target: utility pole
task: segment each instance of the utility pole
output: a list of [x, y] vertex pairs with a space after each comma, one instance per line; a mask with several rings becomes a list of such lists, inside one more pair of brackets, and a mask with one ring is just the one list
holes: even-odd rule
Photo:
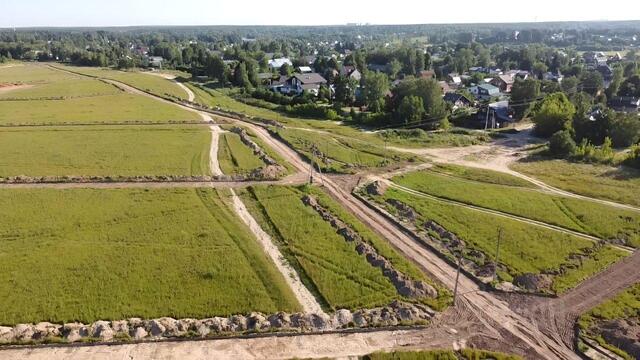
[[311, 151], [311, 159], [309, 167], [309, 184], [313, 184], [313, 165], [315, 161], [315, 144], [312, 144]]
[[495, 260], [495, 266], [494, 270], [493, 279], [496, 280], [499, 260], [500, 243], [502, 238], [503, 230], [502, 228], [499, 228], [498, 235], [496, 251]]
[[487, 111], [486, 115], [485, 124], [484, 130], [487, 130], [488, 126], [489, 114], [489, 110], [490, 108], [488, 104], [487, 103], [487, 108], [486, 112]]
[[461, 267], [461, 257], [459, 254], [457, 257], [457, 263], [458, 261], [457, 268], [456, 277], [454, 289], [453, 300], [453, 304], [455, 307], [456, 303], [456, 302], [458, 290], [459, 279]]

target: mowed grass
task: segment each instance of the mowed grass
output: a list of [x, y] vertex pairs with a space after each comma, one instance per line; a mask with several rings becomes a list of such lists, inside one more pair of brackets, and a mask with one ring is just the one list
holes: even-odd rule
[[0, 103], [0, 125], [37, 125], [74, 124], [135, 123], [145, 123], [192, 122], [201, 121], [200, 116], [195, 113], [187, 111], [175, 106], [157, 101], [143, 96], [122, 93], [117, 95], [112, 95], [61, 100], [6, 101]]
[[222, 172], [228, 175], [242, 175], [250, 173], [251, 171], [259, 168], [265, 166], [264, 162], [254, 154], [252, 150], [241, 141], [239, 135], [229, 132], [227, 132], [220, 135], [218, 151], [218, 158]]
[[0, 324], [12, 325], [17, 323], [47, 321], [55, 322], [109, 320], [125, 319], [129, 317], [155, 318], [164, 316], [202, 318], [252, 312], [300, 311], [300, 307], [281, 275], [271, 263], [249, 231], [235, 215], [228, 205], [228, 194], [207, 188], [203, 189], [124, 189], [94, 190], [88, 189], [60, 190], [42, 189], [0, 190], [0, 216], [3, 220], [0, 226]]
[[[265, 230], [270, 233], [289, 262], [296, 268], [304, 282], [324, 305], [332, 309], [345, 308], [351, 309], [384, 305], [400, 297], [390, 281], [382, 273], [380, 269], [372, 267], [363, 256], [358, 255], [353, 244], [346, 242], [329, 223], [323, 220], [315, 210], [303, 204], [302, 199], [306, 190], [298, 188], [268, 186], [270, 187], [253, 187], [242, 191], [240, 195], [250, 211]], [[408, 269], [412, 267], [386, 246], [384, 250], [386, 255], [393, 259], [401, 267]], [[414, 276], [422, 277], [417, 269], [412, 269], [409, 273]], [[328, 198], [322, 197], [323, 203], [331, 202]], [[371, 232], [363, 234], [367, 238], [372, 238]], [[355, 219], [344, 219], [350, 222]], [[379, 246], [383, 243], [377, 240]]]
[[[24, 125], [98, 123], [128, 123], [201, 121], [200, 116], [193, 112], [187, 111], [175, 106], [142, 96], [124, 93], [113, 86], [96, 80], [34, 64], [27, 64], [23, 66], [8, 68], [0, 70], [0, 83], [22, 83], [31, 87], [4, 92], [5, 101], [0, 101], [0, 125]], [[16, 101], [6, 100], [12, 98], [21, 98]]]
[[198, 126], [182, 127], [163, 125], [161, 126], [105, 126], [0, 128], [0, 178], [23, 175], [32, 177], [43, 176], [109, 176], [113, 177], [140, 176], [193, 176], [209, 174], [209, 157], [210, 137], [208, 128]]
[[510, 166], [515, 170], [538, 179], [552, 186], [581, 195], [633, 205], [640, 206], [640, 170], [624, 167], [615, 167], [604, 165], [572, 163], [562, 160], [540, 160], [536, 161], [518, 162]]
[[134, 71], [121, 71], [103, 68], [86, 67], [58, 66], [63, 69], [78, 73], [100, 78], [118, 81], [126, 84], [138, 89], [163, 97], [169, 97], [183, 99], [187, 99], [188, 95], [184, 89], [177, 85], [174, 81], [166, 79], [158, 75]]
[[[403, 186], [431, 195], [535, 220], [591, 235], [604, 239], [622, 239], [628, 246], [640, 247], [640, 212], [621, 209], [591, 201], [554, 195], [537, 190], [519, 186], [520, 180], [514, 177], [512, 182], [508, 181], [509, 175], [489, 175], [491, 171], [472, 170], [474, 175], [460, 175], [460, 167], [447, 167], [443, 173], [438, 166], [434, 169], [410, 173], [395, 177], [393, 181]], [[446, 169], [459, 169], [456, 171], [446, 171]], [[486, 176], [479, 176], [481, 172]]]
[[[595, 246], [592, 242], [575, 236], [505, 218], [500, 217], [410, 194], [394, 188], [389, 188], [384, 195], [375, 199], [395, 215], [396, 210], [384, 201], [391, 199], [399, 200], [415, 209], [419, 216], [418, 225], [430, 220], [434, 221], [455, 234], [465, 241], [467, 250], [476, 250], [485, 254], [488, 261], [492, 260], [495, 255], [499, 228], [503, 230], [503, 236], [500, 247], [500, 263], [507, 271], [498, 273], [501, 280], [512, 281], [513, 277], [527, 273], [539, 273], [560, 270], [564, 264], [571, 268], [554, 277], [552, 291], [556, 293], [562, 293], [615, 262], [628, 255], [626, 252], [607, 246], [598, 249], [589, 261], [581, 262], [569, 259], [571, 254], [582, 254]], [[467, 252], [463, 255], [473, 261], [473, 256]]]

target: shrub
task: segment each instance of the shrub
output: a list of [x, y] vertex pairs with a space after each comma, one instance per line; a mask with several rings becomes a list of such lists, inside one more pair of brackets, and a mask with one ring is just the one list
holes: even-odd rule
[[563, 130], [555, 133], [551, 138], [549, 144], [549, 149], [552, 155], [561, 158], [573, 155], [576, 150], [576, 144], [568, 130]]

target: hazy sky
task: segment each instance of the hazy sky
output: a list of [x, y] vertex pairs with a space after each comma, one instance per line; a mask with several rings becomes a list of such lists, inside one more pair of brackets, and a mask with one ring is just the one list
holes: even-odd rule
[[452, 1], [406, 0], [384, 1], [366, 0], [315, 0], [309, 1], [295, 0], [103, 0], [0, 0], [0, 27], [53, 26], [111, 26], [144, 25], [298, 25], [343, 24], [351, 22], [381, 24], [452, 23], [477, 22], [518, 22], [584, 20], [629, 20], [640, 19], [640, 0], [609, 0], [605, 2], [570, 0], [456, 0]]

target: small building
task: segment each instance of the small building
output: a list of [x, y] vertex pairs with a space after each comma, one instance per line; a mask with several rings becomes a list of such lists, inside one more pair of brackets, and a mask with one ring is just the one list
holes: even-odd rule
[[617, 111], [628, 112], [640, 112], [640, 98], [634, 97], [623, 97], [617, 96], [611, 98], [608, 102], [608, 106], [613, 109]]
[[431, 70], [422, 70], [417, 74], [419, 78], [431, 79], [435, 79], [436, 76], [435, 71]]
[[561, 83], [564, 77], [558, 70], [558, 73], [548, 72], [544, 74], [543, 75], [543, 80], [551, 81], [554, 82]]
[[315, 95], [318, 95], [319, 90], [321, 86], [327, 84], [327, 80], [318, 73], [307, 73], [305, 74], [295, 74], [289, 78], [286, 82], [280, 89], [281, 92], [288, 94], [294, 94], [299, 95], [306, 91]]
[[441, 89], [443, 94], [445, 94], [454, 91], [446, 81], [438, 81], [438, 85], [439, 85]]
[[361, 81], [362, 75], [358, 69], [354, 66], [350, 65], [345, 65], [347, 66], [343, 66], [340, 70], [340, 76], [347, 77], [351, 78], [357, 81]]
[[465, 108], [473, 106], [474, 102], [461, 94], [452, 92], [449, 92], [444, 94], [443, 100], [447, 103], [452, 105], [453, 110], [460, 108]]
[[478, 112], [476, 118], [480, 127], [493, 128], [501, 128], [506, 126], [513, 121], [513, 114], [508, 101], [498, 101], [482, 107]]
[[163, 57], [157, 56], [150, 56], [152, 57], [148, 57], [149, 64], [151, 67], [158, 68], [162, 68], [163, 63], [164, 61]]
[[462, 85], [462, 78], [460, 75], [452, 73], [447, 76], [447, 80], [451, 86], [452, 85], [458, 87]]
[[286, 64], [290, 66], [294, 66], [291, 60], [287, 58], [278, 58], [276, 59], [269, 60], [268, 65], [271, 70], [279, 70], [282, 66]]
[[510, 93], [513, 85], [514, 83], [514, 79], [512, 76], [508, 75], [498, 75], [497, 77], [493, 78], [490, 82], [490, 84], [496, 86], [501, 92], [506, 93]]
[[313, 71], [313, 69], [311, 67], [307, 66], [301, 66], [297, 68], [298, 72], [303, 74], [308, 73], [312, 73]]
[[501, 95], [499, 88], [490, 84], [482, 84], [469, 88], [469, 91], [479, 100], [488, 100], [494, 97], [497, 97]]

